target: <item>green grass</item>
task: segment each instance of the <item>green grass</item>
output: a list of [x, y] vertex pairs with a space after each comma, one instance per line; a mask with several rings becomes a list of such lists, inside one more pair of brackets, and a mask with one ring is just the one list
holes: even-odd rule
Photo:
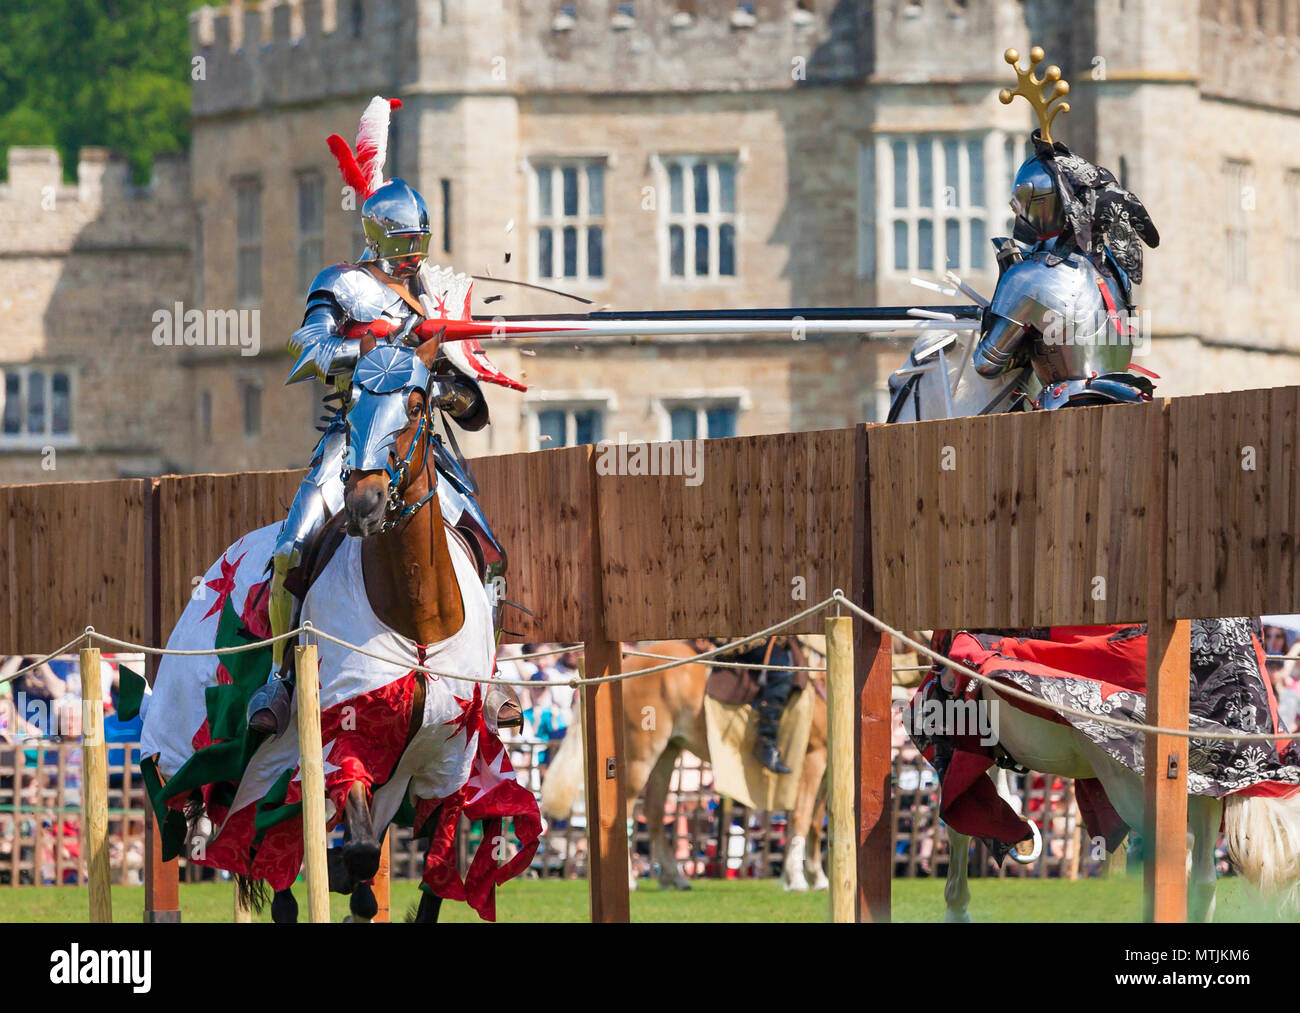
[[[971, 915], [978, 922], [1134, 922], [1140, 918], [1141, 879], [1136, 877], [1070, 882], [1055, 880], [971, 880]], [[686, 893], [660, 891], [654, 883], [643, 882], [631, 899], [632, 920], [644, 922], [824, 922], [828, 914], [827, 894], [786, 894], [776, 881], [701, 881]], [[510, 882], [498, 890], [498, 919], [502, 922], [585, 922], [588, 916], [586, 885], [584, 881], [526, 880]], [[89, 899], [85, 887], [0, 887], [0, 922], [85, 922]], [[896, 880], [892, 891], [895, 922], [931, 922], [940, 920], [944, 911], [941, 880]], [[225, 882], [181, 885], [182, 919], [187, 922], [230, 922], [233, 916], [233, 887]], [[1279, 921], [1274, 909], [1240, 879], [1220, 881], [1216, 921]], [[143, 887], [114, 887], [113, 896], [115, 922], [140, 922], [143, 903]], [[418, 899], [415, 883], [394, 883], [392, 902], [395, 920], [401, 920]], [[477, 923], [478, 917], [463, 903], [445, 903], [440, 921]], [[333, 919], [339, 922], [347, 912], [347, 898], [331, 896]], [[305, 913], [305, 894], [301, 884], [294, 890]], [[254, 919], [269, 922], [269, 910]]]

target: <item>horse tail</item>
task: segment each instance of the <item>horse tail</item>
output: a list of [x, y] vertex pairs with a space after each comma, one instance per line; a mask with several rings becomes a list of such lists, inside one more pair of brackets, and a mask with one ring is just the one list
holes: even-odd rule
[[552, 819], [565, 819], [572, 813], [577, 799], [584, 786], [583, 762], [584, 756], [580, 722], [575, 721], [569, 727], [552, 758], [543, 781], [540, 800], [542, 809]]
[[239, 874], [235, 874], [236, 893], [240, 906], [246, 910], [252, 911], [260, 915], [265, 908], [268, 899], [266, 883], [262, 880], [250, 878]]
[[1229, 795], [1224, 799], [1224, 830], [1229, 857], [1247, 879], [1264, 893], [1280, 895], [1283, 907], [1294, 908], [1300, 898], [1300, 793], [1284, 798]]

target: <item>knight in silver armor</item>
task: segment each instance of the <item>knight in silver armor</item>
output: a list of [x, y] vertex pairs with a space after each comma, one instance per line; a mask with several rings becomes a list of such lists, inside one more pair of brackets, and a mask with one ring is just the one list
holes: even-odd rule
[[[1159, 235], [1139, 199], [1118, 184], [1114, 176], [1051, 139], [1048, 129], [1055, 113], [1040, 91], [1044, 81], [1056, 82], [1054, 97], [1064, 96], [1069, 89], [1054, 66], [1041, 81], [1021, 71], [1013, 49], [1005, 57], [1033, 87], [1001, 94], [1005, 103], [1015, 94], [1025, 95], [1039, 112], [1041, 127], [1033, 133], [1035, 153], [1020, 166], [1013, 184], [1014, 238], [994, 240], [1000, 272], [998, 285], [987, 309], [973, 357], [974, 369], [990, 379], [1030, 365], [1043, 388], [1037, 408], [1148, 400], [1152, 387], [1146, 377], [1130, 373], [1136, 337], [1131, 286], [1141, 281], [1141, 243], [1158, 246]], [[1034, 64], [1042, 60], [1041, 49], [1030, 53]]]
[[[336, 407], [326, 419], [323, 433], [278, 537], [270, 567], [269, 616], [273, 637], [296, 627], [301, 603], [286, 583], [313, 538], [343, 505], [348, 400], [363, 335], [410, 344], [420, 343], [415, 331], [429, 306], [465, 305], [471, 280], [427, 263], [430, 234], [427, 209], [421, 194], [397, 177], [382, 184], [364, 201], [361, 211], [366, 247], [358, 262], [325, 268], [310, 284], [303, 324], [289, 337], [288, 349], [298, 356], [286, 382], [314, 379], [332, 387]], [[439, 499], [446, 522], [467, 532], [488, 584], [495, 588], [506, 560], [474, 498], [476, 490], [448, 429], [453, 450], [434, 440]], [[486, 400], [464, 357], [449, 349], [438, 354], [435, 406], [465, 429], [476, 432], [489, 422]], [[274, 643], [272, 677], [249, 699], [249, 727], [278, 735], [287, 725], [293, 693], [286, 640]]]

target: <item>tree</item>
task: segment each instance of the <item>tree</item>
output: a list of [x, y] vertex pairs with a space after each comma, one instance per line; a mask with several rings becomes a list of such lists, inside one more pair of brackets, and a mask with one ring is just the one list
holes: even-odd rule
[[128, 157], [137, 183], [145, 181], [156, 153], [187, 149], [190, 98], [188, 15], [202, 0], [7, 0], [0, 9], [0, 158], [5, 158], [10, 145], [38, 144], [58, 146], [67, 178], [74, 178], [78, 149], [85, 145], [104, 145]]

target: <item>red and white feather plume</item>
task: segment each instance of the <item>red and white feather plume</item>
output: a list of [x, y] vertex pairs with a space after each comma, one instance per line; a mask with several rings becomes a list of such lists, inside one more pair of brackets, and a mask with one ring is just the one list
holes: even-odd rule
[[399, 99], [386, 99], [376, 95], [369, 103], [361, 118], [354, 151], [341, 136], [334, 134], [327, 137], [327, 144], [337, 161], [345, 184], [353, 189], [363, 202], [384, 183], [384, 165], [386, 161], [391, 112], [403, 105]]

